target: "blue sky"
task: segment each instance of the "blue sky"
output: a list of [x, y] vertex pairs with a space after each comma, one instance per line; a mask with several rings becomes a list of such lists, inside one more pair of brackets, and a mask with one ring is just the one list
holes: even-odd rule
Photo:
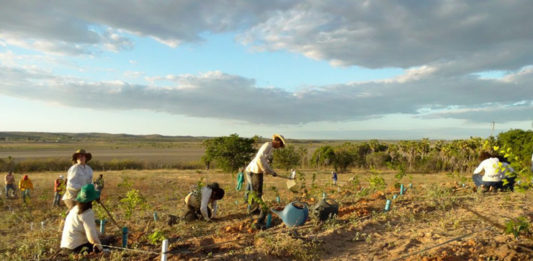
[[0, 12], [0, 109], [5, 112], [0, 115], [0, 131], [99, 132], [113, 133], [216, 136], [232, 134], [269, 136], [279, 132], [290, 138], [345, 139], [415, 139], [424, 137], [450, 139], [489, 135], [492, 121], [496, 122], [496, 131], [503, 131], [513, 128], [531, 129], [533, 119], [533, 61], [533, 34], [507, 28], [521, 28], [533, 21], [529, 14], [533, 6], [529, 1], [475, 3], [428, 1], [425, 7], [409, 3], [350, 1], [325, 2], [321, 1], [235, 1], [231, 7], [218, 1], [143, 2], [125, 1], [120, 8], [106, 1], [64, 1], [52, 8], [41, 3], [7, 2]]

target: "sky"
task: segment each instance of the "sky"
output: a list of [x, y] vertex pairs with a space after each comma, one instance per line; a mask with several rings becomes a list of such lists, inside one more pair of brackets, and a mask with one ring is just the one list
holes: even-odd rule
[[0, 131], [81, 132], [207, 136], [222, 136], [234, 133], [249, 137], [255, 135], [267, 137], [278, 132], [291, 139], [458, 139], [473, 136], [484, 137], [514, 128], [533, 129], [533, 15], [533, 2], [526, 0], [494, 1], [333, 1], [313, 0], [301, 1], [273, 0], [197, 1], [79, 0], [57, 1], [52, 5], [44, 1], [0, 1]]

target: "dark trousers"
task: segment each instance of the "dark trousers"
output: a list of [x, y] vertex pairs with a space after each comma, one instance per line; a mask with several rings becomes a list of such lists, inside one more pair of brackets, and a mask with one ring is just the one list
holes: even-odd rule
[[[259, 199], [261, 199], [263, 192], [263, 174], [261, 173], [251, 173], [248, 175], [250, 175], [252, 183], [252, 190]], [[254, 201], [250, 207], [250, 213], [254, 213], [255, 212], [259, 209], [259, 216], [257, 222], [260, 223], [264, 223], [267, 213], [265, 210], [263, 210], [258, 202]]]
[[62, 248], [62, 252], [66, 254], [75, 253], [80, 253], [85, 252], [89, 253], [93, 252], [93, 251], [97, 253], [100, 252], [99, 249], [94, 247], [93, 244], [89, 243], [85, 243], [73, 249]]
[[506, 176], [503, 178], [507, 180], [507, 184], [503, 186], [503, 181], [496, 182], [492, 182], [482, 181], [482, 176], [478, 174], [473, 174], [472, 178], [477, 188], [478, 187], [482, 185], [487, 188], [492, 187], [495, 189], [499, 189], [506, 190], [514, 191], [514, 189], [515, 177], [510, 177]]
[[[187, 205], [187, 211], [184, 216], [184, 220], [188, 222], [190, 222], [196, 220], [201, 220], [205, 219], [203, 217], [200, 209], [197, 209], [191, 206]], [[211, 212], [212, 213], [210, 208], [208, 207], [207, 209], [208, 215], [211, 219], [212, 216]]]

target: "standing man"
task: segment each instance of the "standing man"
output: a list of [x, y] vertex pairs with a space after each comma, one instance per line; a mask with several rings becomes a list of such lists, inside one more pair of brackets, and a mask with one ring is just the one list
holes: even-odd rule
[[92, 154], [87, 152], [83, 149], [78, 149], [72, 156], [72, 160], [75, 164], [69, 168], [67, 178], [66, 191], [62, 198], [65, 204], [69, 210], [76, 205], [76, 201], [75, 200], [78, 193], [83, 186], [92, 183], [93, 175], [93, 171], [91, 167], [85, 164], [92, 159]]
[[28, 176], [29, 175], [24, 175], [22, 179], [20, 180], [19, 185], [19, 189], [21, 190], [22, 198], [23, 202], [26, 204], [29, 202], [26, 202], [26, 198], [30, 199], [30, 190], [33, 190], [33, 185], [31, 181]]
[[14, 178], [13, 171], [10, 170], [6, 176], [5, 177], [5, 187], [6, 199], [10, 197], [9, 194], [11, 189], [13, 192], [13, 194], [15, 198], [17, 197], [16, 194], [15, 179]]
[[[261, 199], [263, 191], [263, 174], [269, 174], [273, 176], [277, 176], [277, 173], [272, 169], [270, 165], [272, 161], [273, 153], [273, 149], [279, 149], [287, 145], [283, 136], [279, 134], [274, 134], [272, 137], [272, 141], [266, 142], [261, 146], [253, 160], [248, 165], [245, 171], [247, 183], [251, 185], [252, 193], [255, 193], [257, 199]], [[255, 225], [258, 228], [264, 228], [264, 222], [267, 213], [261, 208], [259, 217]], [[260, 207], [258, 201], [254, 201], [250, 208], [250, 213], [256, 212]]]
[[336, 185], [337, 185], [337, 177], [338, 179], [336, 171], [332, 171], [332, 176], [333, 184]]
[[105, 187], [104, 186], [103, 174], [100, 174], [98, 178], [94, 181], [95, 189], [98, 191], [103, 191], [101, 190]]
[[65, 185], [64, 178], [61, 174], [55, 181], [54, 184], [54, 197], [53, 206], [59, 206], [61, 197], [64, 193], [65, 189]]

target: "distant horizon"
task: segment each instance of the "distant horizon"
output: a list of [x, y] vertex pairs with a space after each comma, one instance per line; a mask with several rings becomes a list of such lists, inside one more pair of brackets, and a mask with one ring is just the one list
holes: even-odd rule
[[[138, 136], [159, 136], [165, 138], [196, 138], [200, 139], [205, 138], [212, 138], [234, 134], [232, 133], [225, 135], [200, 136], [190, 135], [169, 135], [154, 133], [146, 134], [124, 133], [96, 132], [60, 132], [38, 131], [0, 131], [0, 136], [3, 134], [49, 134], [76, 135], [115, 135]], [[466, 139], [473, 137], [487, 138], [491, 136], [489, 135], [485, 136], [470, 136], [461, 138], [445, 139], [439, 138], [423, 137], [411, 139], [405, 138], [369, 138], [349, 139], [323, 138], [301, 138], [286, 136], [287, 139], [292, 140], [299, 140], [322, 141], [365, 141], [374, 139], [379, 140], [389, 141], [408, 140], [418, 140], [426, 138], [430, 140], [443, 140]], [[242, 135], [235, 133], [241, 137], [251, 138], [257, 135]], [[511, 130], [511, 129], [504, 131], [495, 131], [493, 136], [498, 136], [499, 133], [504, 132]], [[260, 138], [269, 139], [269, 136], [264, 136], [258, 135]], [[526, 131], [532, 131], [530, 130], [523, 130]]]

